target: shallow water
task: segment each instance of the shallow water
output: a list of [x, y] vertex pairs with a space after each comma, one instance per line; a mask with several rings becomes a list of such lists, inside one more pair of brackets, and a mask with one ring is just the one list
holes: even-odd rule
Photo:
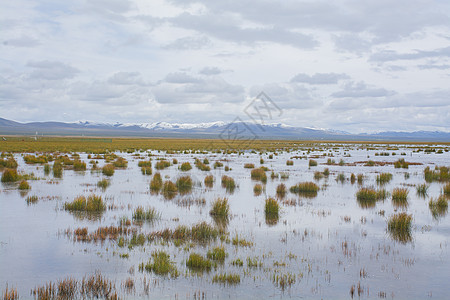
[[[0, 291], [6, 286], [17, 288], [21, 297], [29, 298], [33, 288], [68, 277], [80, 279], [99, 270], [107, 278], [114, 280], [122, 298], [190, 298], [203, 294], [208, 298], [349, 298], [352, 285], [361, 285], [361, 298], [378, 298], [382, 296], [401, 299], [446, 298], [450, 290], [447, 282], [450, 275], [450, 220], [447, 214], [435, 220], [427, 207], [430, 197], [436, 198], [441, 192], [443, 183], [431, 182], [427, 198], [418, 197], [415, 185], [425, 183], [423, 171], [426, 166], [450, 166], [450, 153], [436, 154], [415, 153], [412, 146], [400, 145], [398, 150], [386, 150], [381, 146], [376, 150], [359, 149], [358, 144], [306, 151], [282, 152], [270, 159], [264, 154], [264, 165], [276, 173], [289, 172], [289, 180], [270, 179], [270, 170], [263, 194], [254, 197], [250, 170], [243, 167], [246, 162], [259, 166], [260, 154], [252, 153], [223, 155], [213, 154], [167, 154], [153, 152], [153, 167], [156, 157], [176, 158], [179, 163], [159, 172], [165, 180], [188, 174], [197, 182], [191, 194], [168, 200], [149, 192], [149, 183], [152, 177], [142, 175], [136, 158], [132, 154], [116, 153], [128, 160], [128, 169], [117, 169], [111, 179], [111, 185], [104, 191], [95, 185], [103, 176], [100, 172], [64, 170], [63, 179], [53, 179], [53, 175], [45, 176], [41, 165], [26, 165], [20, 155], [15, 156], [21, 172], [33, 173], [42, 180], [29, 181], [32, 188], [27, 194], [40, 196], [37, 204], [28, 205], [16, 185], [2, 184], [0, 194]], [[228, 197], [232, 216], [227, 228], [230, 240], [237, 235], [254, 243], [252, 247], [238, 247], [217, 240], [207, 245], [196, 245], [187, 251], [172, 244], [150, 243], [131, 249], [117, 247], [117, 241], [106, 241], [102, 243], [88, 243], [74, 242], [64, 231], [87, 226], [90, 232], [101, 226], [118, 225], [121, 217], [132, 218], [133, 211], [137, 206], [153, 207], [161, 213], [161, 221], [134, 227], [144, 233], [205, 221], [214, 224], [208, 212], [216, 197]], [[377, 186], [376, 177], [379, 172], [393, 173], [393, 180], [382, 187], [391, 192], [396, 187], [408, 187], [408, 207], [396, 209], [390, 198], [378, 202], [374, 208], [360, 208], [355, 195], [359, 186], [349, 182], [350, 173], [365, 175], [364, 186]], [[276, 197], [276, 186], [282, 182], [288, 187], [303, 181], [313, 181], [322, 187], [315, 198], [304, 198], [288, 192], [284, 200], [293, 200], [290, 206], [282, 201], [280, 218], [276, 225], [267, 225], [264, 216], [264, 201], [268, 196]], [[63, 209], [64, 202], [71, 201], [78, 195], [89, 195], [93, 193], [102, 196], [113, 209], [109, 209], [97, 220], [77, 217]], [[220, 244], [224, 245], [228, 254], [224, 264], [200, 275], [192, 273], [184, 265], [190, 253], [197, 252], [205, 255], [208, 249]], [[151, 273], [138, 271], [138, 265], [149, 260], [151, 252], [160, 248], [169, 252], [181, 275], [175, 279], [161, 277]], [[400, 210], [413, 215], [412, 241], [405, 244], [393, 240], [387, 232], [387, 218]], [[211, 168], [215, 160], [224, 159], [232, 171], [225, 172], [223, 167], [207, 172], [200, 171], [194, 165], [195, 157], [209, 159]], [[228, 286], [212, 283], [213, 275], [224, 272], [240, 274], [241, 281], [239, 285]], [[394, 162], [400, 158], [422, 165], [410, 165], [408, 169], [395, 169], [393, 164], [369, 167], [357, 162], [370, 160], [388, 162]], [[348, 165], [324, 165], [329, 157], [314, 158], [319, 164], [315, 167], [308, 166], [308, 158], [330, 152], [337, 163], [342, 158]], [[231, 195], [220, 186], [220, 177], [225, 174], [234, 178], [239, 187]], [[295, 283], [283, 289], [273, 282], [273, 275], [288, 274], [295, 276]], [[178, 206], [179, 199], [205, 197], [206, 205]], [[257, 257], [264, 265], [260, 268], [247, 268], [246, 257]], [[314, 172], [330, 168], [330, 177], [314, 181]], [[214, 175], [215, 183], [212, 189], [204, 188], [203, 179], [208, 174]], [[126, 278], [134, 278], [135, 288], [130, 292], [122, 287]], [[194, 169], [182, 173], [177, 167], [188, 160]], [[286, 160], [294, 156], [307, 156], [307, 159], [294, 159], [294, 166], [286, 166]], [[230, 262], [238, 257], [244, 261], [244, 267], [233, 266]], [[380, 151], [398, 154], [394, 156], [374, 156]], [[148, 296], [144, 290], [144, 279], [151, 283]], [[342, 183], [336, 181], [336, 175], [344, 173], [346, 180]], [[87, 154], [80, 154], [82, 159], [88, 163]], [[128, 253], [130, 258], [120, 258], [123, 253]]]

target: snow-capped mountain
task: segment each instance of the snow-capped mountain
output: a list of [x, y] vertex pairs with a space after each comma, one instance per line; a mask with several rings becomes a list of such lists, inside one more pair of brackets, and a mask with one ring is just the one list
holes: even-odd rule
[[166, 122], [144, 123], [106, 123], [86, 121], [81, 121], [72, 123], [56, 122], [39, 122], [21, 123], [0, 118], [0, 135], [62, 135], [85, 136], [119, 136], [152, 137], [209, 138], [233, 138], [234, 134], [238, 138], [248, 137], [256, 139], [283, 139], [306, 140], [327, 140], [336, 141], [349, 140], [372, 141], [416, 141], [439, 142], [450, 142], [450, 133], [438, 131], [394, 132], [383, 132], [372, 134], [353, 134], [341, 131], [327, 129], [296, 127], [280, 123], [266, 124], [262, 125], [249, 122], [233, 122], [229, 123], [220, 121], [201, 123], [170, 123]]

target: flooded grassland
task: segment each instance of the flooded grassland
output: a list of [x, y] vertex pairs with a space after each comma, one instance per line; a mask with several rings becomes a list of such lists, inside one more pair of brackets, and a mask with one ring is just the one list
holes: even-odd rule
[[423, 299], [428, 297], [443, 299], [450, 293], [448, 282], [450, 275], [450, 219], [447, 212], [450, 195], [450, 154], [448, 145], [318, 144], [308, 146], [291, 144], [289, 149], [222, 151], [181, 150], [177, 151], [137, 150], [96, 153], [81, 152], [61, 153], [3, 153], [0, 162], [2, 181], [0, 188], [0, 290], [7, 299], [27, 298], [50, 299], [59, 297], [76, 298], [213, 298], [331, 298], [336, 299], [365, 298]]

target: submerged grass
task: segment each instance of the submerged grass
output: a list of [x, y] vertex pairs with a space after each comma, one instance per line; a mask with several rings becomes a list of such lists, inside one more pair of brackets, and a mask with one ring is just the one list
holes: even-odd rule
[[380, 200], [384, 200], [388, 195], [387, 191], [384, 189], [375, 190], [374, 188], [367, 187], [363, 187], [358, 190], [356, 194], [357, 201], [361, 208], [371, 208], [375, 207], [377, 201]]
[[376, 182], [381, 185], [390, 182], [392, 180], [393, 176], [391, 173], [380, 173], [382, 174], [378, 174], [376, 178]]
[[104, 167], [103, 165], [102, 172], [105, 176], [109, 176], [109, 177], [114, 175], [115, 169], [114, 165], [112, 164], [106, 164]]
[[409, 190], [406, 188], [394, 188], [393, 192], [392, 193], [392, 201], [395, 206], [400, 207], [407, 207], [408, 203], [407, 196], [408, 198]]
[[229, 208], [228, 199], [226, 198], [218, 198], [213, 202], [212, 207], [209, 213], [213, 218], [228, 219], [229, 217]]
[[70, 203], [66, 202], [64, 205], [64, 209], [68, 211], [75, 211], [92, 213], [95, 212], [102, 212], [107, 209], [105, 204], [104, 204], [101, 196], [91, 195], [87, 197], [87, 200], [85, 196], [80, 196], [74, 199], [74, 201]]
[[171, 278], [175, 278], [179, 276], [179, 273], [176, 267], [175, 263], [170, 260], [170, 256], [167, 252], [163, 251], [154, 251], [151, 255], [151, 260], [147, 264], [141, 263], [139, 266], [139, 270], [141, 271], [145, 270], [149, 272], [152, 272], [157, 275], [164, 276], [170, 276]]
[[1, 182], [7, 183], [8, 182], [15, 182], [19, 180], [20, 178], [18, 174], [16, 169], [13, 169], [7, 168], [2, 172]]
[[224, 273], [219, 273], [221, 274], [217, 274], [212, 278], [212, 282], [214, 283], [218, 283], [226, 285], [235, 285], [239, 284], [241, 279], [239, 274], [235, 274], [231, 273], [230, 274]]
[[290, 192], [296, 194], [298, 194], [305, 197], [316, 197], [319, 190], [319, 186], [313, 182], [302, 182], [290, 187]]
[[402, 243], [406, 243], [412, 240], [411, 232], [412, 222], [412, 215], [408, 215], [407, 213], [403, 212], [391, 216], [388, 222], [388, 230], [392, 238]]
[[425, 182], [424, 184], [420, 184], [416, 186], [416, 191], [418, 195], [422, 197], [426, 197], [428, 195], [428, 191], [429, 187]]
[[211, 260], [216, 261], [220, 263], [222, 263], [224, 262], [227, 255], [224, 246], [218, 246], [220, 247], [215, 247], [212, 249], [208, 250], [207, 254], [207, 258]]
[[209, 188], [212, 188], [214, 183], [214, 177], [213, 175], [209, 175], [205, 177], [204, 182], [205, 186]]
[[145, 221], [152, 222], [160, 219], [161, 215], [155, 208], [151, 207], [146, 210], [143, 207], [139, 206], [134, 211], [132, 216], [133, 220], [138, 221]]
[[280, 208], [279, 207], [279, 203], [273, 198], [267, 198], [265, 202], [264, 212], [265, 214], [266, 222], [271, 223], [269, 224], [275, 223], [278, 221], [279, 217], [279, 212]]
[[188, 260], [186, 262], [186, 266], [190, 269], [196, 271], [208, 271], [210, 270], [212, 265], [210, 260], [206, 258], [206, 259], [201, 255], [197, 253], [191, 253], [189, 256]]
[[441, 195], [435, 200], [432, 198], [430, 199], [429, 204], [429, 208], [433, 217], [433, 218], [437, 219], [446, 215], [448, 210], [448, 202], [447, 198], [443, 195]]
[[160, 173], [158, 172], [157, 174], [156, 172], [152, 179], [150, 183], [150, 190], [154, 192], [158, 192], [161, 190], [163, 183], [162, 178]]
[[221, 179], [221, 183], [222, 187], [226, 189], [226, 191], [231, 193], [235, 190], [236, 186], [235, 182], [233, 178], [225, 175], [223, 175]]
[[261, 181], [262, 183], [266, 183], [267, 181], [267, 176], [264, 169], [262, 168], [251, 169], [251, 179], [254, 180]]

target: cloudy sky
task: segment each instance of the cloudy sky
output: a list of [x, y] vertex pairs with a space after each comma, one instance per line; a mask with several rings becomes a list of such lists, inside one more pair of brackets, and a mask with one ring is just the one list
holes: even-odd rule
[[371, 132], [387, 130], [437, 130], [450, 131], [450, 2], [446, 0], [339, 0], [333, 1], [305, 0], [198, 0], [93, 0], [87, 1], [33, 0], [2, 1], [0, 12], [0, 117], [20, 121], [80, 121], [147, 123], [162, 121], [184, 123], [231, 121], [238, 117], [246, 119], [244, 108], [263, 90], [282, 111], [272, 122], [305, 127], [327, 128], [352, 132]]

